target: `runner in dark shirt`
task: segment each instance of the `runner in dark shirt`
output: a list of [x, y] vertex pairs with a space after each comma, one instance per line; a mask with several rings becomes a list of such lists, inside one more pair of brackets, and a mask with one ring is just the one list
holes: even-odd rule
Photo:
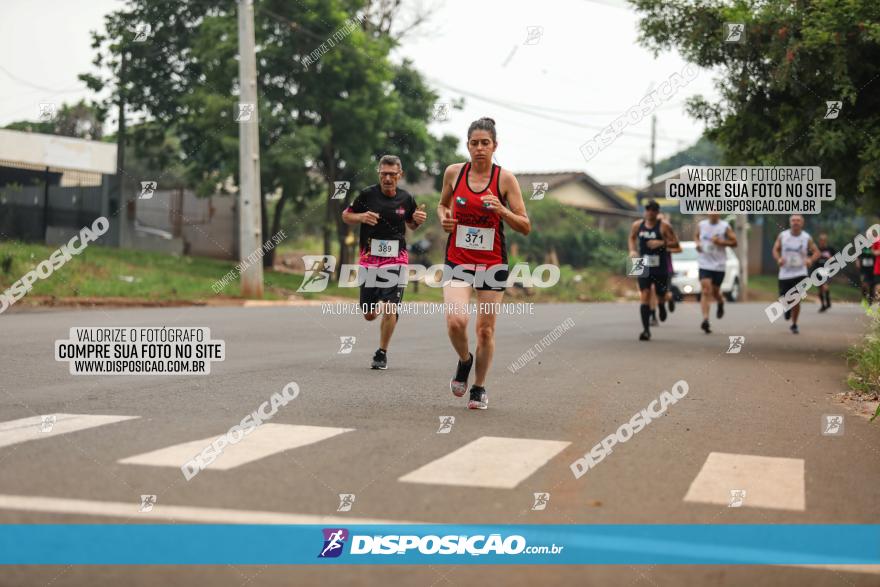
[[373, 358], [372, 369], [387, 369], [387, 350], [399, 315], [397, 309], [402, 299], [405, 286], [405, 275], [401, 277], [408, 264], [408, 255], [405, 239], [407, 227], [415, 229], [427, 220], [426, 212], [418, 208], [411, 193], [397, 187], [402, 171], [399, 158], [391, 155], [381, 157], [378, 170], [380, 183], [364, 189], [342, 215], [345, 224], [360, 224], [360, 249], [359, 264], [364, 280], [360, 288], [360, 303], [365, 319], [372, 322], [379, 314], [383, 315], [380, 330], [380, 345]]
[[[837, 253], [837, 249], [832, 246], [828, 243], [828, 238], [826, 233], [820, 233], [817, 244], [820, 254], [818, 259], [816, 265], [824, 270], [825, 263]], [[830, 290], [830, 283], [826, 279], [819, 288], [819, 294], [821, 305], [819, 312], [824, 312], [831, 307]]]

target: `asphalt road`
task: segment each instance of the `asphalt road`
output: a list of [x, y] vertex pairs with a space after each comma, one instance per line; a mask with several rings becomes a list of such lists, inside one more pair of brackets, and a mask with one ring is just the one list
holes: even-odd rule
[[[730, 304], [711, 336], [701, 332], [698, 304], [683, 303], [647, 344], [640, 341], [636, 303], [534, 305], [534, 314], [499, 317], [495, 360], [487, 385], [491, 404], [487, 411], [469, 411], [447, 388], [456, 363], [440, 315], [403, 316], [391, 345], [387, 372], [368, 369], [378, 341], [378, 326], [355, 316], [323, 315], [320, 307], [173, 308], [8, 313], [0, 318], [2, 369], [0, 385], [0, 523], [79, 523], [222, 521], [303, 521], [340, 518], [433, 523], [876, 523], [880, 517], [880, 436], [877, 427], [834, 401], [833, 394], [845, 390], [844, 350], [863, 335], [864, 313], [856, 306], [837, 305], [824, 315], [805, 305], [799, 337], [789, 333], [785, 323], [768, 324], [761, 304]], [[3, 569], [0, 585], [248, 585], [331, 584], [470, 585], [503, 580], [505, 584], [690, 585], [880, 585], [878, 570], [770, 567], [258, 567], [229, 565], [224, 567], [23, 567]], [[225, 340], [227, 357], [204, 376], [71, 376], [66, 363], [54, 361], [54, 341], [83, 326], [208, 326], [214, 339]], [[302, 392], [270, 420], [296, 446], [287, 450], [261, 447], [247, 438], [239, 444], [241, 464], [207, 469], [187, 482], [178, 467], [142, 463], [167, 459], [168, 447], [219, 436], [292, 381]], [[679, 380], [687, 381], [689, 394], [577, 480], [568, 466]], [[50, 414], [134, 417], [63, 434], [65, 417], [58, 416], [58, 430], [26, 437], [1, 423]], [[506, 367], [569, 318], [573, 326], [513, 374]], [[825, 414], [845, 415], [843, 435], [822, 435]], [[154, 512], [138, 512], [142, 494], [157, 495]], [[729, 507], [727, 490], [746, 490], [742, 507]], [[351, 511], [338, 513], [339, 493], [356, 495]], [[730, 335], [746, 337], [740, 354], [727, 353]], [[535, 492], [551, 494], [546, 510], [533, 511]], [[356, 336], [353, 352], [340, 355], [340, 337]], [[450, 432], [438, 434], [441, 417], [455, 416]], [[309, 443], [301, 439], [314, 432], [323, 438]], [[504, 439], [485, 446], [483, 438]]]

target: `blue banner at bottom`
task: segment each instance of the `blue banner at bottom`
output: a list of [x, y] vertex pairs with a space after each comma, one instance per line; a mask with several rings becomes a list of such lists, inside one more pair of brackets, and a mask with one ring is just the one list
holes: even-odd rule
[[531, 564], [552, 565], [725, 565], [880, 564], [880, 526], [874, 525], [355, 525], [340, 527], [273, 525], [136, 525], [109, 524], [47, 525], [0, 525], [0, 564], [49, 565], [250, 565], [355, 564]]

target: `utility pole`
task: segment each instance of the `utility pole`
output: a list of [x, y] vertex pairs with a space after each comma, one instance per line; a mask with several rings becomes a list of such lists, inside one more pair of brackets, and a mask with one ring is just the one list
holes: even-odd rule
[[[253, 0], [238, 0], [240, 103], [251, 105], [249, 119], [239, 121], [240, 150], [239, 220], [239, 258], [243, 263], [248, 256], [262, 247], [260, 193], [260, 169], [258, 135], [257, 81], [256, 68]], [[259, 262], [244, 264], [241, 274], [241, 293], [243, 297], [263, 298], [263, 275], [262, 258]], [[239, 117], [242, 111], [239, 107]]]
[[118, 199], [119, 208], [117, 214], [119, 231], [118, 238], [118, 245], [121, 249], [130, 245], [129, 239], [133, 240], [133, 228], [129, 231], [129, 223], [134, 226], [134, 219], [129, 217], [129, 197], [125, 190], [124, 174], [125, 156], [126, 124], [125, 114], [126, 100], [125, 91], [128, 51], [127, 47], [122, 49], [117, 85], [118, 98], [117, 145], [117, 169], [115, 179], [115, 189]]
[[[644, 212], [642, 194], [645, 194], [648, 200], [656, 199], [655, 195], [653, 192], [653, 182], [655, 174], [655, 145], [656, 123], [656, 115], [652, 115], [651, 137], [650, 152], [650, 158], [649, 163], [650, 167], [650, 171], [646, 190], [637, 193], [637, 207], [640, 212]], [[641, 159], [641, 164], [644, 164], [644, 159]], [[649, 92], [653, 85], [653, 83], [649, 88]]]
[[651, 137], [650, 160], [650, 171], [649, 186], [654, 184], [653, 183], [655, 175], [655, 166], [656, 162], [655, 159], [656, 125], [656, 115], [652, 115]]
[[737, 239], [737, 253], [740, 263], [740, 301], [747, 301], [748, 295], [748, 281], [749, 273], [748, 250], [748, 214], [742, 214], [737, 217], [735, 231]]

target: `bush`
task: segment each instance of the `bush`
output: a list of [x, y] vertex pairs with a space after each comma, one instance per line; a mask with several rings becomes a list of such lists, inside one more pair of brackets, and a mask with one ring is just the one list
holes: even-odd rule
[[596, 228], [594, 219], [582, 211], [549, 199], [530, 204], [528, 211], [532, 227], [531, 232], [527, 237], [510, 230], [509, 242], [518, 246], [520, 256], [532, 263], [543, 263], [546, 257], [551, 251], [555, 251], [560, 263], [578, 267], [593, 267], [607, 269], [618, 269], [626, 262], [626, 238], [625, 231], [604, 231]]
[[[846, 355], [847, 361], [852, 369], [846, 383], [853, 391], [871, 396], [875, 398], [880, 397], [880, 306], [869, 307], [865, 302], [862, 303], [872, 320], [868, 333], [862, 342], [850, 348]], [[871, 420], [872, 421], [880, 415], [880, 405]]]

